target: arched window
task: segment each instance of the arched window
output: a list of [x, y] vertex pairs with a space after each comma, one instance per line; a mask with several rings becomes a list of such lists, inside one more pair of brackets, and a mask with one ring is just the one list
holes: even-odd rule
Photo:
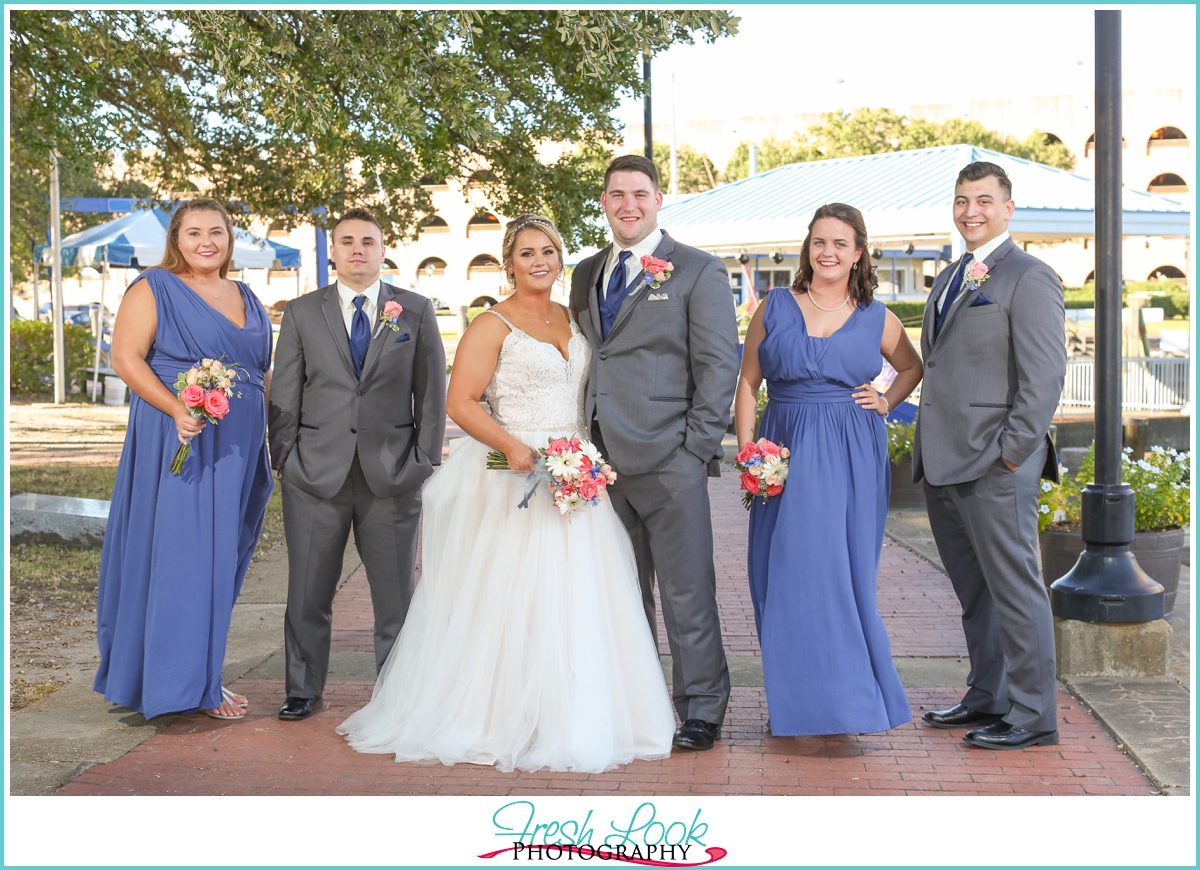
[[1188, 187], [1183, 178], [1176, 174], [1172, 173], [1162, 173], [1151, 180], [1147, 189], [1149, 192], [1161, 194], [1176, 194], [1188, 192]]
[[474, 299], [470, 304], [470, 308], [489, 308], [497, 304], [497, 300], [488, 296], [481, 296]]
[[501, 223], [498, 217], [490, 213], [484, 213], [476, 215], [469, 220], [467, 226], [467, 233], [468, 237], [473, 233], [481, 231], [497, 230], [501, 229]]
[[437, 215], [432, 215], [423, 219], [419, 224], [420, 233], [448, 233], [450, 229], [449, 225], [446, 220]]
[[1090, 271], [1085, 279], [1085, 284], [1090, 283], [1094, 283], [1096, 277], [1094, 269], [1093, 271]]
[[422, 261], [417, 268], [417, 276], [431, 277], [444, 275], [447, 267], [446, 262], [438, 257], [429, 257]]
[[1147, 141], [1147, 155], [1149, 155], [1152, 149], [1162, 147], [1187, 147], [1189, 142], [1185, 134], [1178, 128], [1171, 126], [1165, 126], [1159, 128], [1152, 133]]
[[[1084, 159], [1093, 156], [1093, 152], [1095, 148], [1095, 135], [1094, 133], [1088, 137], [1084, 147]], [[1127, 143], [1124, 137], [1122, 137], [1122, 148], [1127, 148]]]
[[1058, 144], [1063, 144], [1063, 141], [1056, 135], [1052, 133], [1044, 133], [1045, 144], [1049, 145]]
[[383, 264], [383, 268], [389, 270], [397, 270], [397, 266], [393, 260], [385, 258]]
[[501, 268], [501, 264], [494, 256], [486, 254], [481, 254], [471, 260], [468, 267], [468, 277], [479, 274], [493, 274], [499, 272]]
[[1166, 280], [1183, 281], [1186, 277], [1183, 271], [1175, 266], [1167, 265], [1162, 265], [1153, 270], [1149, 275], [1147, 280], [1153, 281]]

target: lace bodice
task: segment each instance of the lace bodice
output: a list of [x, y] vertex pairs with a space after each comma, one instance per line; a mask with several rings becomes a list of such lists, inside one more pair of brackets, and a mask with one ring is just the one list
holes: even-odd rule
[[502, 320], [512, 330], [504, 339], [493, 377], [484, 393], [494, 418], [507, 430], [573, 433], [584, 430], [584, 392], [590, 364], [590, 345], [575, 322], [571, 321], [571, 337], [568, 343], [568, 359], [564, 360], [556, 346], [536, 339], [515, 326], [496, 311], [487, 311]]

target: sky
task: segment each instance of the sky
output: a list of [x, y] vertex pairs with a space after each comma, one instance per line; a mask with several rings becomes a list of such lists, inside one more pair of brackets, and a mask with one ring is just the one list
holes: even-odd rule
[[[1087, 5], [731, 5], [723, 7], [743, 17], [736, 37], [672, 48], [652, 61], [654, 123], [670, 122], [671, 73], [675, 73], [675, 110], [677, 123], [872, 107], [891, 107], [904, 113], [911, 104], [964, 103], [974, 99], [1086, 94], [1094, 89], [1094, 9]], [[1129, 5], [1122, 9], [1122, 90], [1195, 87], [1196, 8], [1192, 5]], [[627, 125], [642, 123], [642, 101], [637, 97], [623, 100], [616, 116]]]

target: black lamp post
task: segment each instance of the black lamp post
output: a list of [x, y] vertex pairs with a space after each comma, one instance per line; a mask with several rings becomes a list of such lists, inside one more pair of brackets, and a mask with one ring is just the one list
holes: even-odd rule
[[1121, 353], [1122, 268], [1121, 109], [1121, 11], [1095, 11], [1096, 81], [1096, 176], [1095, 180], [1096, 294], [1095, 480], [1088, 483], [1081, 496], [1082, 532], [1085, 550], [1072, 570], [1052, 584], [1049, 597], [1055, 617], [1094, 623], [1131, 623], [1158, 620], [1164, 616], [1164, 588], [1143, 573], [1130, 549], [1135, 530], [1135, 492], [1122, 480]]

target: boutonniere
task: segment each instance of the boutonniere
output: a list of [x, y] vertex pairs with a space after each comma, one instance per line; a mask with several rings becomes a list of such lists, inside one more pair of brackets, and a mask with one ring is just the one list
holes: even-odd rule
[[385, 325], [395, 332], [398, 332], [400, 328], [399, 319], [403, 311], [403, 307], [395, 301], [387, 301], [379, 315], [380, 325]]
[[674, 267], [671, 262], [658, 259], [651, 255], [646, 255], [641, 258], [641, 266], [644, 271], [644, 281], [653, 289], [659, 289], [662, 283], [669, 279], [673, 273]]
[[988, 266], [982, 262], [976, 262], [970, 269], [964, 279], [963, 283], [966, 290], [971, 291], [978, 289], [988, 278]]

